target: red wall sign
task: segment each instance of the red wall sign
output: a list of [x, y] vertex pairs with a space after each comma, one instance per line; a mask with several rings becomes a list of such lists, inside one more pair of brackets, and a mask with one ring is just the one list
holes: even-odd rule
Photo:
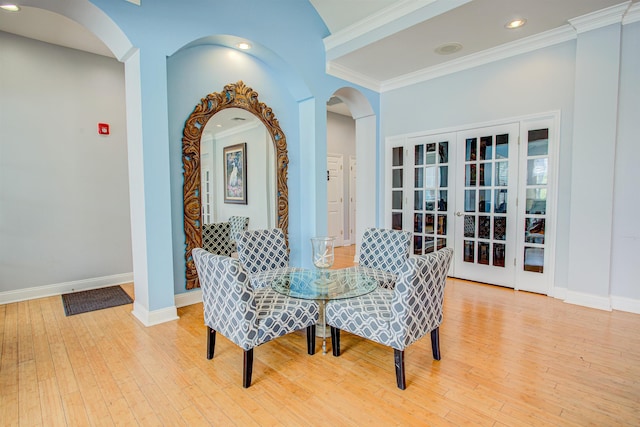
[[109, 130], [109, 124], [105, 123], [98, 123], [98, 133], [101, 135], [109, 135], [110, 131]]

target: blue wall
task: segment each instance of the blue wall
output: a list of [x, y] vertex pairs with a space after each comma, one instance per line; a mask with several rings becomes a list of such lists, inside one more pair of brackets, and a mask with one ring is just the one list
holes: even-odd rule
[[[209, 93], [221, 91], [224, 85], [242, 80], [259, 93], [261, 101], [272, 107], [287, 138], [289, 154], [289, 189], [291, 262], [295, 265], [307, 265], [310, 253], [308, 238], [326, 230], [326, 187], [324, 177], [326, 166], [326, 101], [338, 89], [346, 86], [355, 87], [367, 97], [378, 116], [379, 94], [326, 75], [323, 39], [330, 33], [309, 2], [298, 0], [281, 0], [274, 2], [247, 0], [229, 2], [191, 1], [186, 8], [168, 0], [143, 1], [140, 7], [123, 1], [93, 0], [95, 4], [108, 14], [140, 51], [142, 92], [143, 142], [145, 173], [145, 214], [147, 220], [150, 310], [166, 307], [166, 302], [153, 299], [154, 288], [165, 288], [169, 279], [176, 293], [185, 292], [182, 201], [181, 134], [184, 122], [200, 99]], [[240, 37], [254, 45], [249, 55], [231, 48]]]

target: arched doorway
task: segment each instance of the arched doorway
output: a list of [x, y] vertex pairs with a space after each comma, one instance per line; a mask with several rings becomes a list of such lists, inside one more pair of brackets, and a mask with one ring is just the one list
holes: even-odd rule
[[[376, 225], [377, 187], [377, 179], [376, 175], [377, 165], [377, 140], [376, 117], [372, 107], [366, 97], [356, 89], [345, 87], [335, 91], [332, 97], [341, 101], [350, 113], [355, 125], [355, 161], [357, 169], [355, 176], [355, 230], [355, 244], [359, 247], [362, 235], [365, 229]], [[356, 259], [359, 253], [356, 248]]]

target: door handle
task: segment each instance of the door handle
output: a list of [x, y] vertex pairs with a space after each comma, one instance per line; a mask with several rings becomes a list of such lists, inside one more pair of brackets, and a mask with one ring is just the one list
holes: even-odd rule
[[464, 215], [463, 214], [463, 213], [458, 211], [458, 212], [455, 213], [455, 215], [459, 217]]

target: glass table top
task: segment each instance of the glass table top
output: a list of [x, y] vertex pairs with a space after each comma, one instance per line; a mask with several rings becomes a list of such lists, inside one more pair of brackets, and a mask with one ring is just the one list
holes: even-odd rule
[[377, 286], [377, 280], [351, 270], [329, 270], [325, 271], [313, 270], [303, 270], [286, 273], [279, 277], [273, 280], [271, 285], [274, 290], [282, 294], [301, 299], [328, 300], [353, 298], [359, 296], [372, 292]]

